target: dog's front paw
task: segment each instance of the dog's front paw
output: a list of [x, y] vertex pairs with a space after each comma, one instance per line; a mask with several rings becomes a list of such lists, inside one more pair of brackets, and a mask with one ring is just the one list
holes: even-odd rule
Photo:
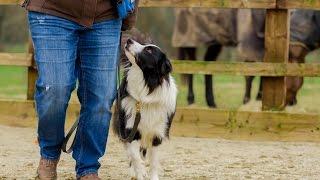
[[158, 174], [152, 174], [150, 179], [153, 180], [159, 180], [159, 178]]
[[[141, 169], [141, 173], [142, 179], [148, 178], [147, 177], [148, 175], [146, 169], [144, 168]], [[139, 178], [139, 180], [140, 180], [140, 179]]]
[[138, 171], [139, 172], [134, 173], [137, 175], [135, 176], [137, 180], [143, 180], [147, 178], [147, 172], [145, 168], [144, 167], [140, 167]]
[[141, 174], [139, 175], [138, 175], [136, 180], [144, 180], [146, 177]]
[[129, 174], [131, 178], [131, 180], [137, 180], [136, 175], [136, 174], [133, 167], [131, 165], [129, 168]]

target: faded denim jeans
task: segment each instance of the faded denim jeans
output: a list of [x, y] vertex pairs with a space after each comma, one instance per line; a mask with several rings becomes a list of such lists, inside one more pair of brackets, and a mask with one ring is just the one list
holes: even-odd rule
[[112, 20], [96, 23], [90, 28], [84, 27], [76, 23], [62, 18], [35, 12], [29, 12], [28, 17], [30, 30], [35, 50], [35, 58], [38, 70], [39, 76], [36, 83], [36, 89], [35, 98], [38, 117], [38, 137], [41, 157], [54, 160], [59, 158], [61, 153], [60, 149], [65, 136], [64, 130], [66, 111], [70, 97], [72, 92], [78, 83], [77, 95], [81, 104], [81, 108], [78, 127], [72, 156], [76, 161], [76, 170], [77, 176], [82, 176], [88, 174], [97, 173], [100, 166], [99, 158], [103, 156], [105, 152], [111, 114], [110, 110], [116, 94], [116, 72], [118, 60], [121, 25], [121, 20]]

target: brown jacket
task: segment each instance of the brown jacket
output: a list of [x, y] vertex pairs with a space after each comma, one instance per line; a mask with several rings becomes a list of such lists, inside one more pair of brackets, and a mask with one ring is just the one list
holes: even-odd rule
[[[115, 4], [117, 0], [25, 0], [23, 4], [22, 4], [26, 9], [30, 11], [34, 11], [48, 14], [68, 19], [84, 26], [90, 27], [94, 23], [117, 18], [117, 13], [116, 9]], [[137, 8], [136, 8], [135, 12], [125, 19], [123, 23], [122, 30], [126, 30], [130, 29], [134, 25], [136, 20]], [[138, 4], [138, 1], [135, 2]]]

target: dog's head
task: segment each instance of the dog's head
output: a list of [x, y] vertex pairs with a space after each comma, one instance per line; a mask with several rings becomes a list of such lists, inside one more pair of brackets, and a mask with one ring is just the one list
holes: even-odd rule
[[161, 49], [155, 45], [151, 44], [143, 45], [131, 39], [128, 39], [128, 40], [124, 48], [125, 48], [125, 53], [127, 57], [132, 64], [138, 65], [143, 72], [149, 72], [154, 75], [158, 75], [159, 77], [163, 77], [168, 75], [172, 70], [172, 66], [169, 59], [167, 57], [165, 53], [161, 51]]
[[131, 39], [135, 41], [140, 43], [141, 44], [152, 44], [153, 42], [153, 41], [150, 35], [137, 29], [138, 28], [133, 28], [129, 31], [124, 31], [121, 37], [121, 52], [120, 57], [122, 65], [126, 66], [128, 62], [128, 59], [125, 54], [124, 48], [128, 39]]
[[145, 81], [149, 87], [151, 93], [157, 86], [161, 85], [164, 79], [168, 80], [169, 74], [172, 70], [172, 66], [169, 60], [164, 52], [158, 47], [156, 45], [150, 44], [143, 45], [131, 39], [128, 39], [126, 44], [124, 48], [125, 49], [125, 53], [131, 64], [136, 65], [140, 68], [143, 73]]

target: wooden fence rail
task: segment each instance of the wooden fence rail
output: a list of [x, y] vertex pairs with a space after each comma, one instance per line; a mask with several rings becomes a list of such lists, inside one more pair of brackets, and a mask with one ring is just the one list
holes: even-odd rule
[[22, 0], [0, 0], [0, 5], [14, 5], [19, 4], [24, 1]]
[[23, 66], [28, 67], [32, 65], [31, 61], [32, 57], [32, 54], [20, 53], [0, 53], [0, 65], [15, 66]]
[[[245, 140], [301, 141], [320, 142], [320, 114], [308, 114], [294, 113], [290, 114], [283, 112], [260, 112], [229, 110], [215, 110], [207, 108], [193, 108], [179, 107], [173, 122], [172, 134], [175, 136], [217, 138]], [[0, 100], [0, 124], [23, 127], [36, 127], [36, 115], [34, 109], [34, 101], [10, 100]], [[67, 126], [70, 126], [78, 116], [80, 111], [80, 107], [78, 103], [70, 103], [69, 106], [67, 116]]]
[[257, 62], [253, 63], [231, 62], [232, 63], [224, 62], [216, 62], [194, 61], [184, 61], [175, 60], [173, 63], [174, 71], [175, 73], [196, 74], [207, 74], [230, 75], [257, 76], [268, 76], [272, 77], [287, 76], [295, 76], [316, 77], [320, 77], [320, 63], [306, 63], [308, 64], [289, 63], [285, 64], [281, 63], [269, 63]]
[[320, 9], [320, 1], [318, 0], [278, 0], [277, 5], [278, 8], [287, 9]]
[[[173, 60], [172, 62], [174, 70], [174, 73], [187, 74], [202, 74], [225, 75], [230, 75], [253, 76], [268, 76], [272, 77], [285, 76], [293, 76], [316, 77], [320, 77], [320, 63], [306, 63], [308, 64], [289, 63], [285, 64], [281, 63], [270, 63], [256, 62], [252, 63], [238, 62], [209, 62], [198, 60], [199, 61]], [[0, 53], [0, 65], [20, 66], [25, 67], [32, 67], [32, 54], [16, 53]]]
[[[271, 8], [275, 8], [276, 6], [276, 0], [141, 0], [140, 2], [140, 6], [143, 7], [202, 7], [223, 8], [266, 8], [264, 9]], [[22, 0], [0, 0], [0, 4], [18, 4], [24, 1]]]
[[[312, 9], [320, 9], [320, 0], [140, 0], [140, 7], [200, 7], [223, 8], [252, 8], [273, 9], [277, 8], [286, 9], [305, 9], [303, 8]], [[23, 2], [23, 0], [0, 0], [0, 5], [14, 5], [19, 4]]]

